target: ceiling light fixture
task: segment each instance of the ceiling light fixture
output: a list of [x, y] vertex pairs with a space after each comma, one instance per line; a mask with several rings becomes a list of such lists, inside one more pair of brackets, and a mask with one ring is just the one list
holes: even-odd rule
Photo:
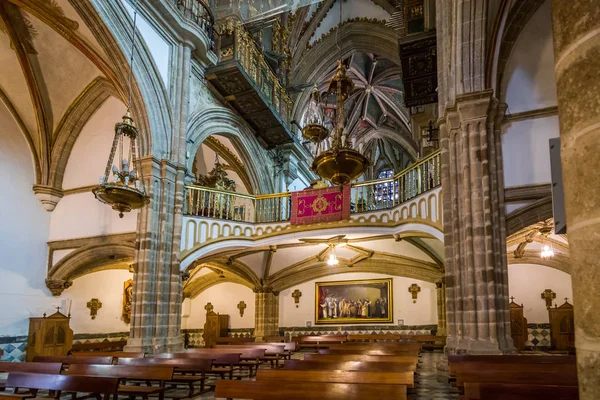
[[554, 252], [551, 243], [549, 242], [548, 235], [552, 232], [552, 228], [548, 227], [543, 227], [545, 228], [540, 229], [540, 234], [542, 237], [542, 249], [540, 253], [540, 257], [543, 259], [548, 259], [554, 257]]
[[335, 245], [331, 245], [331, 250], [329, 258], [327, 262], [328, 265], [330, 266], [334, 266], [339, 264], [339, 261], [336, 255], [335, 249]]

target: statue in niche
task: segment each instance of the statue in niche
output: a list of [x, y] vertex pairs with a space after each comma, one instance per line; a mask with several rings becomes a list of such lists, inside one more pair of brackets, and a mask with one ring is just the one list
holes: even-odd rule
[[133, 296], [133, 281], [134, 280], [130, 279], [124, 282], [123, 297], [122, 318], [125, 322], [129, 324], [131, 319], [131, 315]]

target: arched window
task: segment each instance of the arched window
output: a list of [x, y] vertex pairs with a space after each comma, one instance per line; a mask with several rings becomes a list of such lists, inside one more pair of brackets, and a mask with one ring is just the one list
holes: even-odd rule
[[384, 202], [393, 201], [394, 197], [398, 198], [398, 188], [394, 186], [394, 182], [392, 179], [394, 174], [392, 169], [387, 169], [379, 172], [377, 179], [391, 179], [387, 182], [377, 183], [375, 186], [375, 197], [377, 203]]

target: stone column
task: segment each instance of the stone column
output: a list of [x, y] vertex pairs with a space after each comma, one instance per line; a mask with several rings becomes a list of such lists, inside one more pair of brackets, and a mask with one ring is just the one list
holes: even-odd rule
[[441, 125], [442, 172], [445, 255], [446, 273], [447, 353], [488, 354], [498, 354], [514, 351], [510, 331], [507, 267], [505, 243], [503, 189], [501, 147], [499, 126], [505, 110], [492, 96], [492, 90], [458, 95], [454, 104], [447, 108]]
[[446, 336], [446, 304], [445, 306], [446, 298], [446, 293], [445, 280], [443, 279], [436, 283], [437, 295], [437, 305], [438, 319], [437, 336]]
[[557, 85], [561, 146], [561, 154], [569, 246], [569, 253], [572, 260], [572, 278], [575, 327], [575, 341], [578, 367], [579, 393], [582, 400], [598, 399], [600, 395], [600, 314], [597, 309], [600, 302], [600, 224], [600, 160], [597, 153], [600, 148], [600, 8], [596, 0], [561, 1], [553, 0], [552, 16], [554, 34], [555, 72]]
[[268, 290], [262, 290], [255, 292], [255, 328], [254, 335], [259, 341], [265, 336], [274, 336], [278, 335], [279, 309], [279, 293]]

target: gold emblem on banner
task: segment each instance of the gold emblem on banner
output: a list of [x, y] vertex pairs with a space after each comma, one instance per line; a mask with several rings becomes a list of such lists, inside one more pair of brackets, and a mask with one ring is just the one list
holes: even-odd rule
[[311, 206], [312, 210], [319, 215], [328, 208], [329, 204], [329, 202], [322, 196], [318, 196], [313, 202]]

